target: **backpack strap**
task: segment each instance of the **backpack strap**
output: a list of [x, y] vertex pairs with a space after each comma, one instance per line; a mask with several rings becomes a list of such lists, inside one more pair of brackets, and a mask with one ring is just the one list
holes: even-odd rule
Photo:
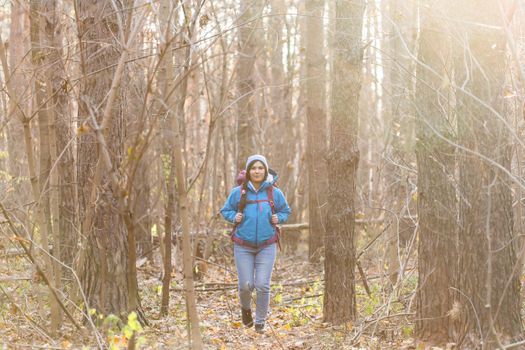
[[[273, 187], [275, 187], [272, 185], [267, 188], [267, 194], [272, 213], [272, 215], [276, 213], [275, 208], [273, 192], [274, 191]], [[280, 227], [275, 224], [272, 223], [273, 227], [274, 225], [276, 241], [280, 250], [282, 250], [282, 249], [280, 241]]]
[[[247, 196], [247, 191], [246, 184], [242, 184], [240, 190], [240, 199], [239, 201], [237, 213], [243, 213], [247, 202], [246, 198]], [[236, 222], [235, 222], [232, 230], [230, 234], [230, 236], [233, 241], [237, 227], [240, 223]]]
[[240, 192], [240, 198], [238, 208], [238, 213], [243, 213], [246, 205], [247, 203], [247, 185], [248, 184], [244, 183], [241, 185]]
[[271, 206], [272, 214], [275, 214], [274, 195], [273, 197], [273, 185], [267, 188], [267, 195], [270, 206]]

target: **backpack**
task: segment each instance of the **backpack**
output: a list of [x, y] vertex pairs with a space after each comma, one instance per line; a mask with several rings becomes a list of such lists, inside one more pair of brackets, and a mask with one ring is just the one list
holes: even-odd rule
[[[246, 171], [242, 170], [237, 176], [236, 179], [237, 183], [241, 186], [240, 197], [238, 209], [238, 213], [243, 213], [245, 208], [246, 204], [250, 204], [262, 202], [269, 202], [271, 208], [272, 214], [275, 214], [274, 196], [273, 195], [274, 187], [278, 187], [273, 184], [266, 189], [267, 193], [267, 199], [263, 200], [247, 200], [247, 190], [245, 182]], [[280, 226], [272, 224], [275, 229], [275, 235], [270, 239], [265, 241], [258, 245], [255, 245], [243, 240], [235, 235], [236, 230], [239, 223], [235, 223], [230, 235], [231, 240], [239, 245], [248, 247], [253, 248], [259, 248], [267, 246], [276, 242], [281, 250], [282, 249], [280, 243]], [[277, 174], [270, 169], [268, 173], [272, 172], [272, 175]]]

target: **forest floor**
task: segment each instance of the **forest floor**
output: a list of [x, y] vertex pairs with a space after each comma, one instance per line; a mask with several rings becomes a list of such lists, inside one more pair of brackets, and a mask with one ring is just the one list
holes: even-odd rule
[[[371, 292], [371, 297], [366, 294], [362, 281], [357, 283], [358, 322], [335, 326], [322, 321], [323, 281], [322, 264], [315, 265], [309, 264], [305, 253], [293, 255], [279, 252], [272, 279], [271, 310], [265, 334], [257, 334], [253, 328], [245, 328], [241, 322], [237, 293], [235, 268], [229, 251], [224, 251], [219, 259], [211, 258], [206, 274], [196, 283], [198, 311], [201, 325], [201, 332], [206, 349], [407, 349], [414, 348], [412, 336], [413, 326], [411, 322], [416, 279], [408, 273], [404, 285], [395, 292], [387, 292], [385, 278], [375, 273], [372, 268], [365, 269]], [[113, 349], [125, 349], [127, 345], [126, 331], [102, 326], [96, 330], [75, 331], [72, 325], [66, 321], [58, 336], [50, 337], [44, 331], [49, 322], [48, 310], [42, 303], [45, 287], [36, 287], [27, 274], [28, 265], [22, 257], [12, 257], [0, 264], [0, 348], [9, 349], [94, 349], [97, 345], [92, 334], [97, 332]], [[166, 317], [159, 317], [161, 293], [160, 264], [139, 266], [139, 286], [143, 309], [149, 323], [136, 332], [136, 338], [140, 349], [188, 349], [188, 343], [182, 274], [176, 270], [173, 274], [169, 313]]]

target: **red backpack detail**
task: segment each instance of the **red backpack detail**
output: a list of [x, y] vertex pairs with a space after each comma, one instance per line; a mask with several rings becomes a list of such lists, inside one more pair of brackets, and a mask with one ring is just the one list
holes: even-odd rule
[[246, 169], [245, 171], [244, 169], [240, 171], [236, 177], [236, 181], [238, 185], [242, 185], [245, 181], [246, 177]]

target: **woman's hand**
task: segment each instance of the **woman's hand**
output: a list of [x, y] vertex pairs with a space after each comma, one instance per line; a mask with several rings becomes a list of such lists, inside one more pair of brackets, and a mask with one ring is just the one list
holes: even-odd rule
[[243, 215], [242, 213], [237, 213], [235, 217], [235, 223], [240, 223], [242, 221]]
[[280, 222], [279, 221], [277, 214], [273, 214], [271, 218], [271, 223], [275, 225], [276, 225]]

